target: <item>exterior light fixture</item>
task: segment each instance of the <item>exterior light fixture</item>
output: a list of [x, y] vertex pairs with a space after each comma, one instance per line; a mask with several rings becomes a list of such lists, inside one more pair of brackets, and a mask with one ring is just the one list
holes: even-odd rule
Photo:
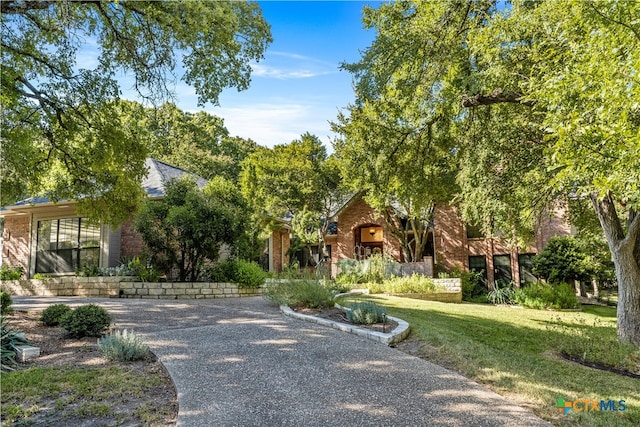
[[371, 236], [372, 238], [375, 235], [376, 231], [376, 229], [372, 227], [369, 229], [369, 233]]

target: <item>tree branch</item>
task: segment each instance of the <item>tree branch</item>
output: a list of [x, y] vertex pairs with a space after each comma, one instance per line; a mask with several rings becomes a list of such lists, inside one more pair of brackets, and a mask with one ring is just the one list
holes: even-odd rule
[[502, 88], [498, 88], [488, 95], [477, 95], [471, 96], [463, 95], [462, 104], [463, 107], [475, 107], [483, 105], [489, 105], [499, 103], [515, 103], [525, 105], [530, 107], [534, 105], [535, 101], [522, 101], [523, 94], [511, 91], [506, 93]]

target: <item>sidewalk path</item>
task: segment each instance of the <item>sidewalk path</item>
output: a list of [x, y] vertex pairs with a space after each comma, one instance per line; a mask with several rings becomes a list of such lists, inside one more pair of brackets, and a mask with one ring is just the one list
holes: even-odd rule
[[74, 297], [14, 297], [14, 309], [42, 310], [53, 303], [64, 303], [74, 306], [90, 303], [100, 304], [112, 314], [115, 327], [133, 329], [142, 335], [169, 372], [177, 388], [179, 404], [178, 426], [541, 426], [551, 426], [526, 410], [472, 381], [441, 367], [364, 338], [287, 317], [260, 297], [229, 299], [200, 300], [91, 299]]

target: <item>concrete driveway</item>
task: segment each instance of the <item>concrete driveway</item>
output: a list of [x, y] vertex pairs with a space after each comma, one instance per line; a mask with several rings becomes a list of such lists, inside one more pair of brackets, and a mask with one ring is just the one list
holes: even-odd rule
[[112, 314], [116, 328], [133, 329], [142, 335], [169, 372], [177, 388], [179, 404], [178, 426], [551, 426], [529, 412], [474, 382], [441, 367], [365, 338], [283, 316], [277, 308], [259, 297], [229, 299], [195, 300], [94, 299], [70, 297], [14, 297], [14, 309], [42, 310], [53, 303], [64, 303], [74, 306], [90, 303], [100, 304]]

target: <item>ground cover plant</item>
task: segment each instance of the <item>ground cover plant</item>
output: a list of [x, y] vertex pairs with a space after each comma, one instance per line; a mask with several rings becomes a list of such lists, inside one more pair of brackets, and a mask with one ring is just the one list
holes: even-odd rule
[[267, 299], [281, 305], [293, 306], [309, 308], [318, 308], [333, 307], [335, 298], [333, 293], [319, 281], [305, 280], [280, 280], [267, 285], [263, 292], [263, 296]]
[[102, 357], [95, 338], [71, 339], [66, 331], [59, 327], [48, 327], [39, 320], [40, 313], [16, 311], [9, 318], [10, 329], [25, 333], [29, 344], [41, 348], [40, 357], [13, 365], [14, 371], [1, 373], [1, 425], [44, 425], [49, 426], [102, 425], [171, 426], [176, 424], [177, 404], [175, 389], [167, 373], [154, 356], [148, 355], [142, 360], [134, 362], [112, 361]]
[[[409, 339], [398, 344], [399, 348], [454, 370], [487, 386], [505, 397], [508, 402], [531, 408], [537, 415], [559, 426], [640, 426], [640, 394], [639, 379], [581, 365], [565, 359], [561, 354], [569, 352], [575, 355], [587, 354], [587, 358], [592, 361], [640, 374], [637, 347], [618, 346], [616, 336], [616, 312], [614, 307], [584, 307], [582, 313], [570, 312], [555, 312], [475, 304], [450, 304], [388, 296], [368, 296], [367, 299], [385, 307], [388, 314], [407, 320], [413, 329]], [[607, 400], [625, 400], [626, 411], [570, 412], [566, 416], [554, 408], [559, 398], [569, 401], [580, 399]], [[352, 302], [364, 297], [351, 297]]]

